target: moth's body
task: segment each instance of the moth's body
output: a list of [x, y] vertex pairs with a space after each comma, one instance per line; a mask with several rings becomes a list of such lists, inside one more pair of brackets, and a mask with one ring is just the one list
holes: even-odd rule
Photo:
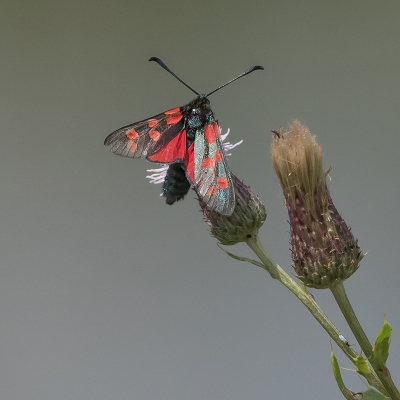
[[194, 141], [196, 133], [199, 128], [204, 127], [207, 123], [211, 123], [215, 121], [214, 114], [210, 106], [210, 102], [205, 95], [200, 95], [189, 103], [181, 108], [182, 113], [187, 121], [187, 140], [188, 148], [193, 141]]
[[155, 61], [174, 76], [197, 95], [195, 99], [183, 106], [168, 110], [151, 118], [140, 121], [121, 128], [110, 134], [105, 140], [104, 144], [110, 146], [113, 153], [124, 157], [135, 158], [144, 158], [153, 163], [170, 164], [163, 186], [163, 193], [168, 204], [172, 204], [176, 201], [184, 198], [191, 186], [201, 200], [206, 203], [209, 208], [224, 215], [231, 215], [235, 206], [235, 194], [230, 172], [227, 166], [224, 151], [221, 143], [219, 127], [210, 106], [208, 96], [237, 79], [253, 71], [264, 67], [256, 66], [251, 68], [235, 78], [206, 95], [197, 93], [178, 77], [158, 58], [152, 57], [149, 61]]
[[[121, 156], [133, 158], [145, 158], [149, 161], [158, 163], [171, 164], [163, 188], [163, 193], [169, 205], [184, 198], [191, 186], [202, 200], [212, 209], [222, 214], [229, 215], [233, 212], [235, 201], [235, 195], [231, 175], [226, 163], [218, 125], [208, 99], [205, 95], [200, 95], [185, 106], [172, 109], [148, 119], [137, 122], [119, 129], [109, 135], [105, 140], [105, 145], [110, 145], [113, 153]], [[184, 170], [187, 182], [179, 176], [178, 166]]]

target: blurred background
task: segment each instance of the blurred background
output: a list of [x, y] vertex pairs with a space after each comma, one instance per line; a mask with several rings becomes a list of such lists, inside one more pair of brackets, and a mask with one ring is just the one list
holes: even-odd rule
[[[195, 400], [210, 399], [335, 399], [342, 398], [332, 375], [329, 357], [330, 339], [304, 307], [285, 288], [256, 266], [233, 260], [223, 253], [209, 234], [192, 191], [184, 201], [168, 207], [160, 195], [162, 187], [148, 184], [146, 169], [157, 167], [143, 160], [124, 159], [111, 154], [103, 144], [104, 138], [117, 128], [189, 102], [195, 95], [148, 58], [156, 55], [195, 90], [207, 93], [257, 63], [265, 67], [211, 96], [210, 101], [224, 133], [230, 127], [229, 142], [244, 140], [229, 159], [230, 169], [265, 200], [268, 218], [259, 235], [269, 254], [292, 275], [287, 217], [284, 200], [270, 161], [271, 129], [285, 128], [292, 119], [300, 119], [323, 146], [325, 169], [332, 167], [330, 185], [333, 201], [367, 254], [358, 271], [344, 285], [367, 334], [373, 342], [386, 316], [393, 327], [392, 346], [388, 364], [395, 382], [400, 386], [400, 271], [396, 252], [399, 248], [400, 152], [399, 120], [400, 66], [400, 4], [396, 1], [343, 0], [332, 2], [283, 0], [217, 1], [37, 1], [2, 1], [0, 20], [0, 131], [1, 220], [0, 263], [0, 395], [2, 399], [56, 400], [81, 399]], [[314, 297], [351, 345], [356, 343], [328, 291], [312, 291]], [[367, 390], [354, 372], [342, 371], [346, 383], [354, 392]], [[238, 255], [256, 258], [244, 244], [227, 248]], [[350, 362], [335, 349], [341, 366], [352, 368]]]

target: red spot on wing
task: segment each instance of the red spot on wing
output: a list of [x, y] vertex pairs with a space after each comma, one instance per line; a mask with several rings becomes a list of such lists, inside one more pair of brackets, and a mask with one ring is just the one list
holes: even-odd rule
[[208, 143], [212, 144], [215, 140], [215, 136], [213, 124], [206, 124], [205, 128], [204, 129], [204, 135]]
[[202, 161], [201, 167], [206, 168], [214, 168], [215, 164], [215, 159], [211, 158], [204, 158]]
[[134, 130], [136, 129], [131, 128], [126, 131], [126, 135], [128, 139], [134, 139], [138, 138], [139, 134]]
[[183, 117], [183, 115], [179, 112], [180, 113], [173, 114], [169, 116], [167, 116], [166, 121], [167, 124], [170, 125], [178, 123]]
[[180, 107], [175, 108], [170, 110], [165, 111], [164, 114], [168, 114], [166, 115], [180, 113]]
[[194, 177], [194, 144], [193, 142], [189, 148], [188, 148], [186, 153], [184, 162], [186, 166], [186, 168], [187, 174], [191, 183], [194, 183], [195, 182]]
[[157, 126], [158, 121], [156, 119], [152, 118], [150, 119], [148, 119], [147, 122], [148, 126], [151, 128], [155, 126], [156, 124]]
[[153, 128], [149, 131], [149, 135], [154, 142], [158, 141], [161, 135], [160, 132]]
[[217, 183], [221, 189], [226, 189], [228, 186], [228, 181], [226, 177], [219, 177], [221, 178], [217, 178]]
[[224, 156], [222, 152], [218, 150], [218, 151], [215, 152], [215, 161], [217, 162], [221, 162], [224, 158]]
[[220, 139], [221, 139], [219, 127], [218, 128], [218, 123], [216, 122], [213, 123], [214, 131], [215, 135]]
[[178, 159], [184, 159], [186, 155], [186, 130], [183, 130], [165, 145], [157, 152], [147, 157], [148, 160], [150, 161], [162, 163], [169, 163], [173, 162]]

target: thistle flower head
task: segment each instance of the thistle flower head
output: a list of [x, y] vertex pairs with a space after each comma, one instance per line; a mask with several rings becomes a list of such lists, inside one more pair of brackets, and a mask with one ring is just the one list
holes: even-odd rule
[[288, 210], [290, 226], [292, 251], [292, 264], [300, 280], [307, 286], [317, 288], [326, 288], [345, 280], [356, 271], [363, 256], [357, 242], [350, 229], [335, 208], [325, 181], [326, 175], [323, 169], [322, 156], [322, 150], [307, 128], [298, 121], [294, 121], [289, 127], [289, 133], [277, 132], [271, 146], [272, 162], [281, 184], [285, 198], [285, 203]]
[[204, 218], [210, 228], [210, 232], [222, 245], [233, 245], [240, 242], [244, 242], [249, 239], [257, 235], [259, 229], [266, 219], [266, 212], [264, 204], [260, 200], [258, 196], [251, 191], [249, 186], [244, 185], [236, 176], [232, 174], [232, 179], [235, 191], [236, 205], [232, 214], [228, 216], [223, 215], [215, 211], [208, 209], [205, 203], [199, 199]]

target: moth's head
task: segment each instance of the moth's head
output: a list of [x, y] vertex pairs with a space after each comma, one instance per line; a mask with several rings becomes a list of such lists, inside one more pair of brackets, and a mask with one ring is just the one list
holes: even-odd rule
[[200, 95], [185, 106], [188, 115], [189, 113], [188, 118], [189, 126], [193, 128], [197, 128], [202, 126], [207, 123], [214, 121], [214, 116], [210, 106], [210, 102], [206, 95]]

